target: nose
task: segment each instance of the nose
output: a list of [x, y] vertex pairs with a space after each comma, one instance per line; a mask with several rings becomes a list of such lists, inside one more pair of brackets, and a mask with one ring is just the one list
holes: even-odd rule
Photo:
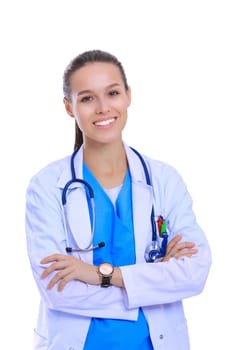
[[106, 98], [104, 97], [100, 98], [98, 98], [96, 106], [96, 111], [95, 109], [96, 114], [103, 114], [103, 115], [108, 113], [110, 111], [110, 107], [108, 102]]

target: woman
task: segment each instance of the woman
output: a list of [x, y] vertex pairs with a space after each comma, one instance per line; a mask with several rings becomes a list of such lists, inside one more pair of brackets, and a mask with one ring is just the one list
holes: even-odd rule
[[142, 156], [125, 144], [121, 138], [127, 119], [127, 110], [131, 102], [131, 92], [121, 63], [111, 54], [97, 50], [85, 52], [74, 59], [65, 70], [63, 82], [64, 104], [67, 112], [76, 122], [75, 154], [47, 166], [31, 179], [27, 194], [26, 225], [28, 252], [34, 277], [41, 295], [41, 299], [34, 349], [67, 350], [119, 349], [146, 350], [150, 349], [189, 350], [188, 332], [182, 304], [182, 299], [198, 294], [204, 287], [211, 263], [211, 253], [204, 234], [196, 222], [192, 207], [192, 201], [180, 175], [169, 165]]

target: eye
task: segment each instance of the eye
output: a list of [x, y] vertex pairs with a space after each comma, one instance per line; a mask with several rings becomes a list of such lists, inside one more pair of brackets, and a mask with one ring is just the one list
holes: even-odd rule
[[86, 96], [82, 97], [80, 101], [85, 103], [90, 102], [94, 99], [93, 98], [92, 96]]
[[109, 93], [110, 96], [115, 96], [120, 94], [121, 93], [117, 90], [111, 90]]

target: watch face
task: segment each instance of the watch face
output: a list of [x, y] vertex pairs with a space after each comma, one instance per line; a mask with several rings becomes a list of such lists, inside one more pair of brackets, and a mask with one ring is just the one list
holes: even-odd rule
[[99, 268], [100, 273], [104, 275], [108, 275], [112, 273], [113, 272], [113, 268], [111, 264], [107, 263], [104, 263], [100, 265]]

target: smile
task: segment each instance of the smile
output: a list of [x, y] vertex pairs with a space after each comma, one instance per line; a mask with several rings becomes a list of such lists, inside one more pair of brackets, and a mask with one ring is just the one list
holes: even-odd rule
[[115, 118], [110, 118], [110, 119], [98, 121], [94, 122], [94, 125], [99, 126], [106, 126], [111, 124], [117, 119]]

